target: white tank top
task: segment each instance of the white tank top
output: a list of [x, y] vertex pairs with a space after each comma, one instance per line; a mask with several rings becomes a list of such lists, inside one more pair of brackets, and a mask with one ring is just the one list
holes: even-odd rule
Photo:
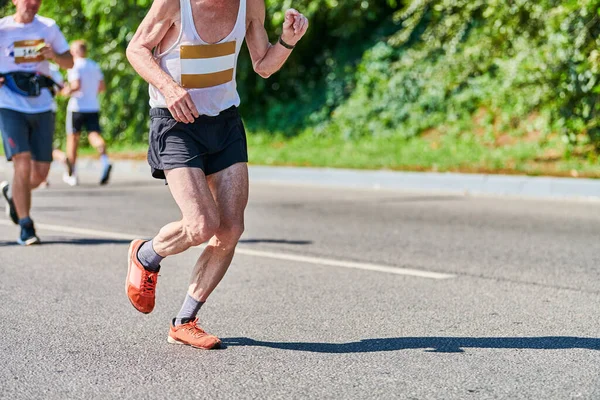
[[[246, 32], [246, 0], [240, 0], [240, 3], [234, 28], [225, 38], [215, 44], [209, 44], [201, 39], [195, 27], [190, 0], [180, 0], [181, 28], [178, 38], [172, 46], [163, 52], [155, 51], [155, 57], [161, 68], [183, 87], [188, 91], [200, 115], [215, 116], [232, 106], [239, 106], [240, 100], [236, 85], [236, 78], [237, 60]], [[163, 96], [158, 89], [151, 85], [149, 89], [150, 99], [150, 107], [155, 108], [166, 108], [167, 105]]]

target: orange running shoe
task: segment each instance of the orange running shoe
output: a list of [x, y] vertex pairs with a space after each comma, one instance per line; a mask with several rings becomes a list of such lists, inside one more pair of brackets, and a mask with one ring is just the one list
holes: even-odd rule
[[137, 239], [130, 243], [128, 254], [128, 272], [126, 280], [126, 293], [132, 305], [139, 311], [146, 314], [152, 312], [155, 305], [155, 292], [158, 276], [158, 272], [152, 272], [145, 269], [138, 260], [137, 255], [140, 246], [146, 241]]
[[221, 340], [215, 336], [207, 334], [204, 330], [197, 326], [197, 318], [184, 324], [175, 326], [173, 319], [167, 341], [172, 344], [188, 345], [196, 348], [209, 350], [210, 349], [220, 348]]

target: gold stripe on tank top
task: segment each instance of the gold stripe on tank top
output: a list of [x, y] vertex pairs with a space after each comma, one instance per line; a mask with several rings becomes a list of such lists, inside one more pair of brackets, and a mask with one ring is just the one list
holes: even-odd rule
[[235, 54], [236, 46], [236, 41], [228, 42], [216, 44], [200, 45], [184, 45], [180, 46], [180, 57], [183, 59], [199, 59], [220, 57]]
[[[233, 80], [236, 48], [236, 41], [222, 43], [201, 45], [180, 45], [181, 75], [181, 81], [182, 87], [189, 89], [199, 89], [212, 87], [224, 84]], [[195, 64], [189, 64], [190, 62], [202, 65], [205, 62], [213, 65], [207, 69], [214, 69], [209, 73], [195, 73], [189, 69]], [[228, 60], [222, 57], [234, 56]], [[203, 68], [199, 68], [197, 72], [201, 72]]]
[[182, 87], [187, 88], [206, 88], [220, 85], [229, 82], [233, 80], [233, 74], [234, 70], [232, 67], [231, 69], [223, 71], [207, 74], [182, 74], [181, 79]]

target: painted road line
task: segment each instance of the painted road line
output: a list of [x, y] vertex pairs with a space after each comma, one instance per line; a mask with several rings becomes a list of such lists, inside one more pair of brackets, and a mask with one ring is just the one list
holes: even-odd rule
[[49, 230], [58, 232], [69, 233], [83, 236], [87, 235], [110, 239], [133, 240], [137, 238], [144, 237], [128, 233], [124, 233], [105, 231], [91, 229], [72, 227], [55, 225], [47, 224], [36, 224], [36, 228], [44, 230]]
[[[275, 259], [287, 261], [292, 261], [310, 264], [362, 270], [417, 277], [422, 278], [441, 280], [455, 278], [455, 275], [444, 273], [405, 268], [396, 267], [367, 263], [349, 261], [299, 255], [287, 253], [263, 251], [250, 249], [242, 247], [236, 247], [236, 254]], [[112, 239], [131, 240], [145, 236], [141, 235], [73, 227], [48, 224], [36, 224], [37, 229], [87, 236], [91, 236]], [[15, 226], [9, 221], [0, 220], [0, 225], [9, 226]]]
[[418, 277], [432, 279], [447, 279], [454, 278], [455, 275], [443, 273], [404, 268], [395, 267], [366, 263], [339, 260], [316, 257], [304, 256], [275, 252], [269, 252], [237, 247], [236, 253], [253, 256], [299, 262], [311, 264], [331, 266], [380, 272]]
[[[122, 233], [98, 230], [73, 227], [56, 225], [35, 223], [36, 229], [47, 230], [64, 233], [76, 234], [77, 235], [88, 235], [96, 237], [111, 239], [130, 240], [137, 238], [143, 237], [143, 235], [136, 235], [128, 233]], [[0, 220], [0, 225], [11, 226], [16, 227], [11, 221]]]

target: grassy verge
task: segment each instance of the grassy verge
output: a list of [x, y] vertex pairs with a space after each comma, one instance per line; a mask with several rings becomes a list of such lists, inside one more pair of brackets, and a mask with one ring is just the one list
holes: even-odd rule
[[321, 137], [306, 133], [293, 138], [276, 137], [266, 134], [257, 133], [248, 136], [251, 163], [269, 165], [285, 165], [420, 171], [447, 171], [473, 173], [493, 173], [587, 177], [600, 178], [600, 166], [597, 161], [597, 156], [582, 149], [579, 156], [568, 156], [564, 144], [556, 138], [505, 138], [491, 140], [474, 134], [463, 134], [459, 136], [432, 134], [410, 139], [377, 137], [371, 137], [353, 141], [347, 141], [337, 137]]
[[[292, 138], [260, 132], [249, 133], [248, 138], [250, 163], [258, 165], [303, 166], [344, 168], [479, 173], [492, 173], [561, 176], [600, 178], [600, 166], [596, 154], [583, 149], [566, 151], [566, 146], [558, 138], [548, 137], [517, 137], [488, 138], [474, 134], [462, 134], [458, 136], [430, 133], [411, 139], [388, 137], [371, 137], [350, 141], [337, 137], [318, 136], [308, 132]], [[111, 145], [109, 149], [112, 159], [123, 159], [146, 160], [147, 144], [130, 145]], [[95, 149], [83, 146], [78, 153], [83, 157], [96, 157]]]

